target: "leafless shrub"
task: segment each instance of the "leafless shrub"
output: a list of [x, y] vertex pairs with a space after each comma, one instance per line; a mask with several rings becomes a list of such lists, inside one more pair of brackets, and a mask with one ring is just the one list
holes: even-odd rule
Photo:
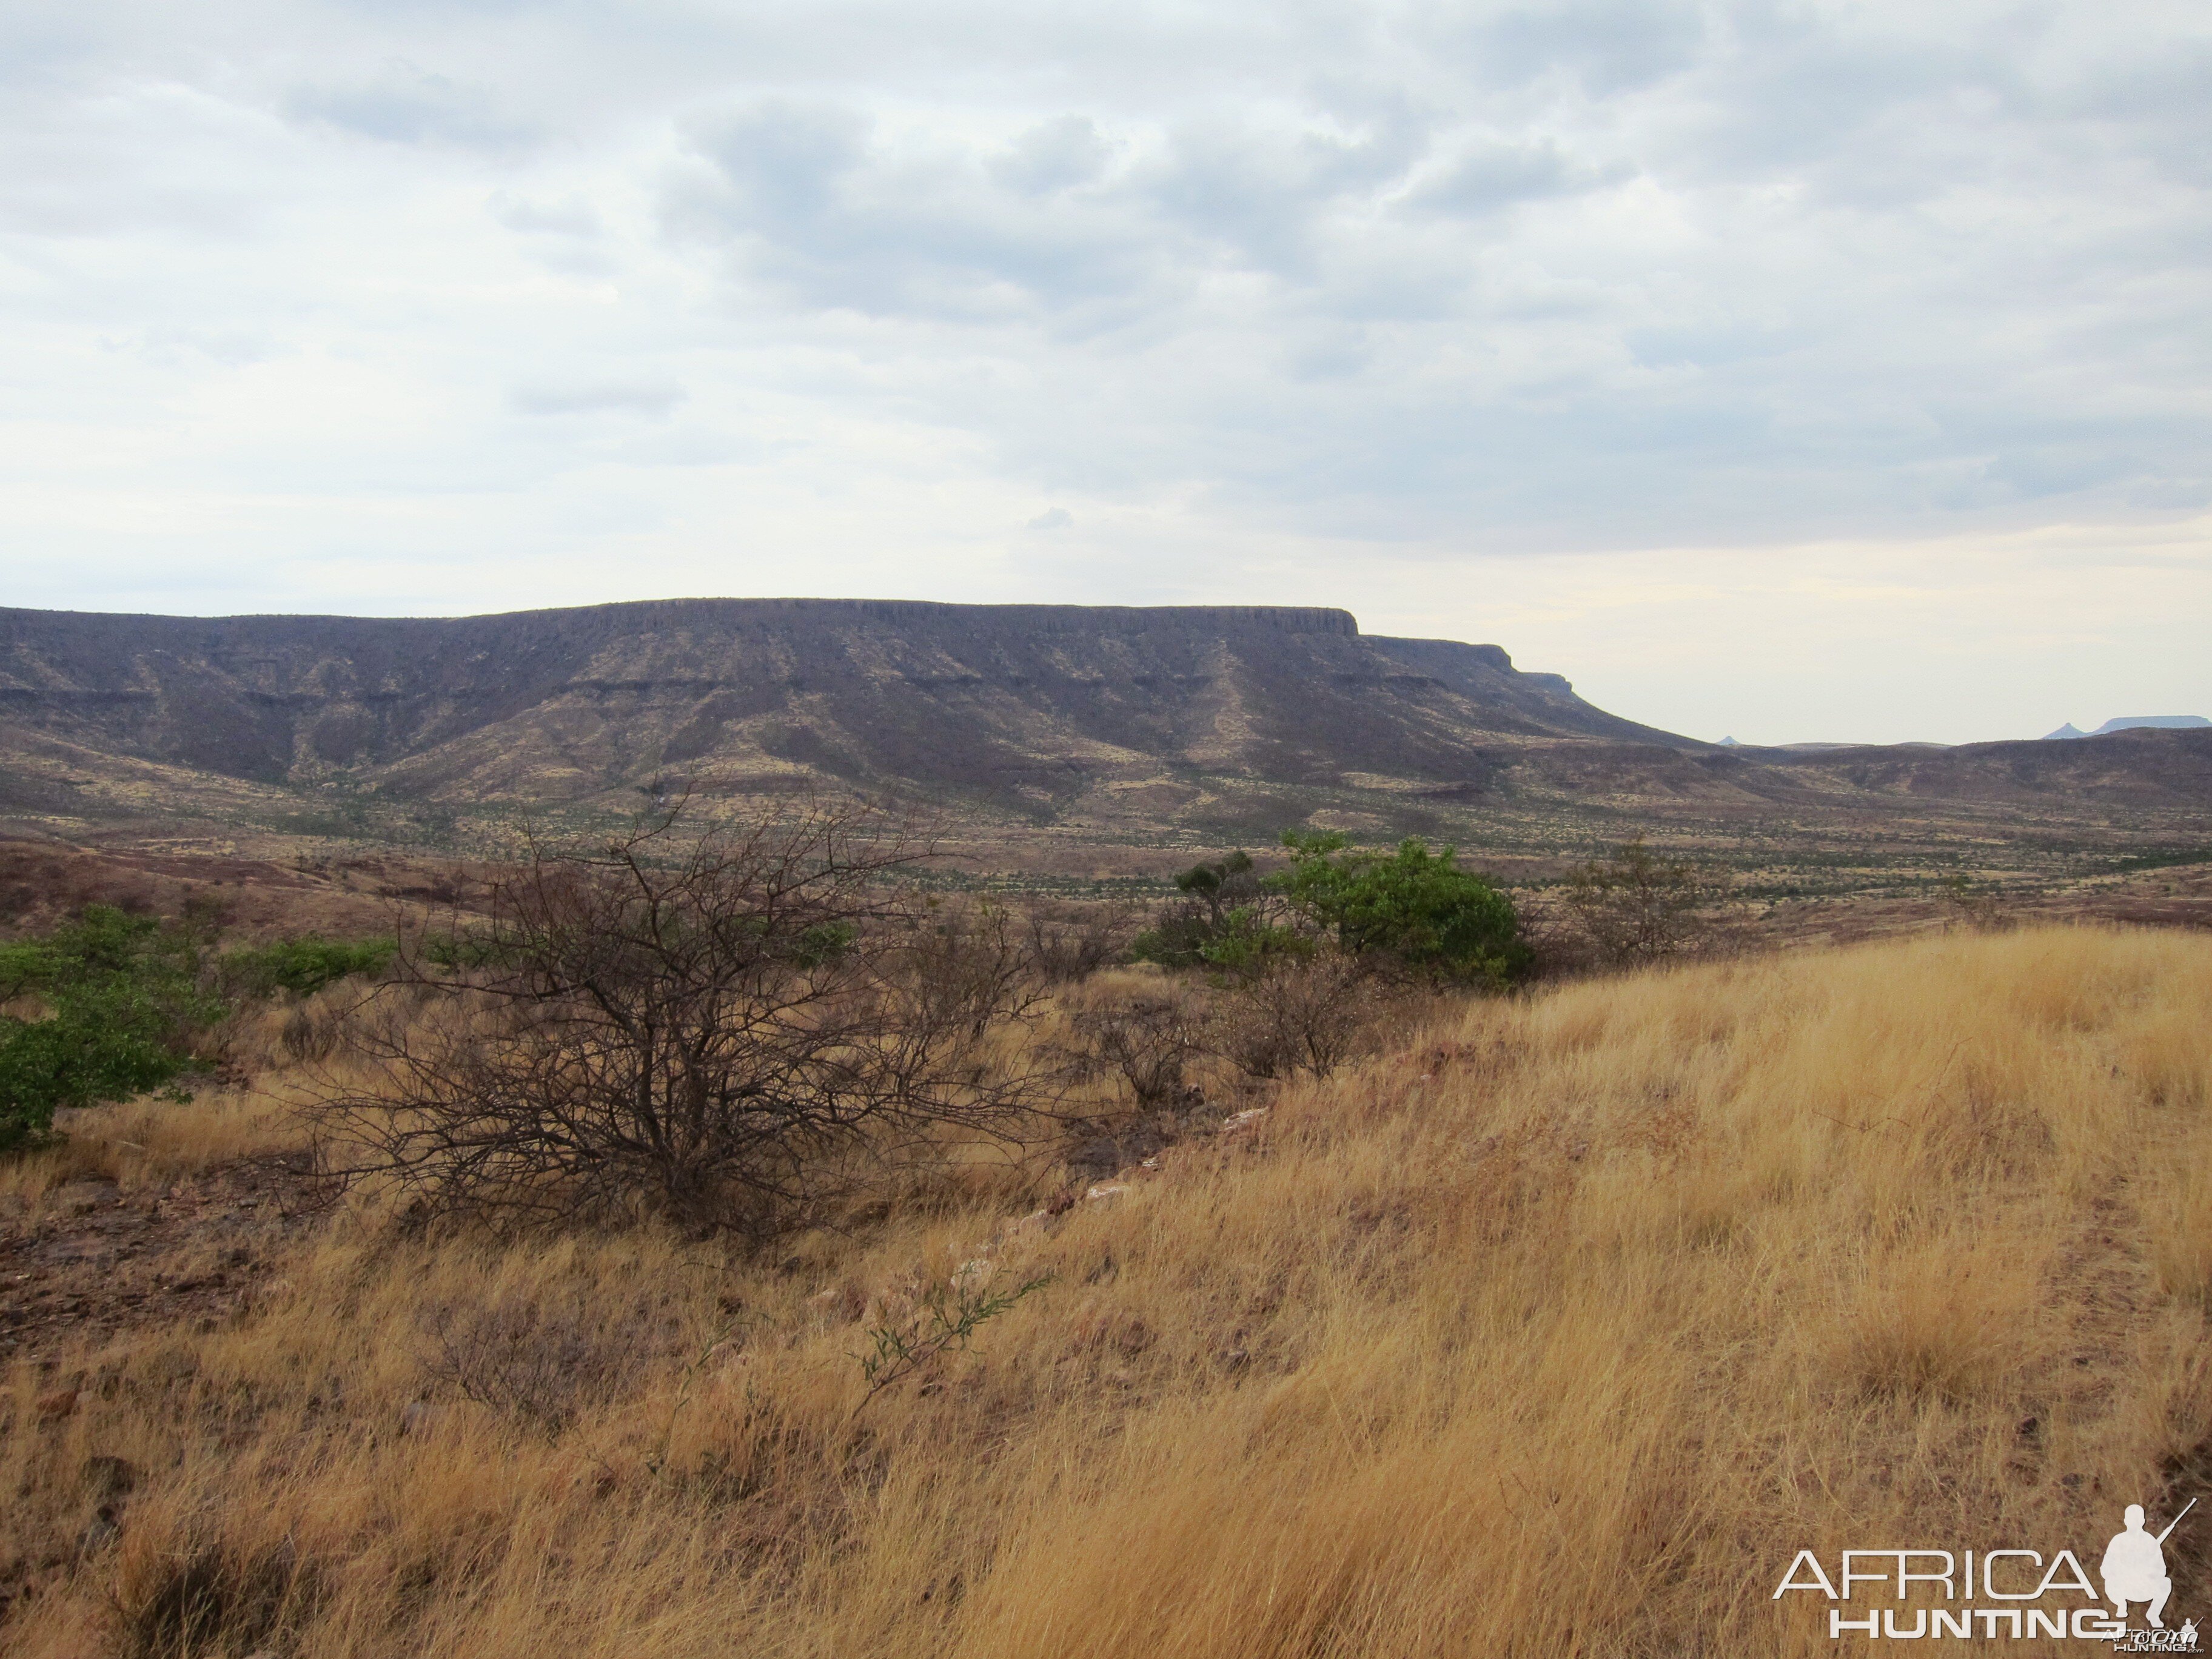
[[967, 916], [956, 942], [897, 883], [931, 850], [912, 825], [859, 805], [804, 801], [755, 823], [679, 833], [679, 808], [594, 852], [559, 851], [532, 840], [520, 865], [488, 877], [478, 921], [404, 940], [380, 1018], [360, 1019], [353, 1042], [368, 1082], [330, 1090], [309, 1109], [325, 1167], [343, 1179], [389, 1178], [428, 1215], [457, 1212], [561, 1223], [660, 1212], [685, 1225], [773, 1231], [884, 1166], [941, 1156], [948, 1137], [1016, 1139], [1051, 1104], [1052, 1077], [1030, 1045], [1000, 1040], [1027, 1006], [1018, 976], [1003, 973], [995, 923]]
[[984, 899], [931, 900], [912, 921], [907, 946], [915, 993], [927, 1002], [933, 1017], [967, 1029], [971, 1038], [979, 1040], [995, 1022], [1027, 1017], [1042, 1001], [1042, 987], [1020, 921], [1004, 906]]
[[1308, 957], [1278, 957], [1257, 974], [1231, 985], [1214, 1005], [1206, 1033], [1210, 1048], [1253, 1078], [1273, 1079], [1305, 1072], [1325, 1078], [1359, 1051], [1367, 1041], [1383, 1000], [1378, 985], [1351, 959], [1333, 951]]
[[1640, 835], [1619, 848], [1610, 859], [1587, 862], [1571, 872], [1564, 896], [1566, 906], [1599, 958], [1609, 965], [1630, 965], [1663, 959], [1692, 947], [1706, 930], [1699, 911], [1710, 898], [1710, 884], [1696, 868], [1685, 862], [1665, 859], [1646, 847]]
[[604, 1310], [579, 1297], [550, 1301], [507, 1293], [458, 1306], [446, 1305], [433, 1310], [423, 1322], [428, 1347], [422, 1363], [428, 1377], [470, 1401], [550, 1434], [558, 1434], [583, 1412], [617, 1396], [661, 1345], [642, 1320], [610, 1323]]
[[1574, 910], [1563, 900], [1558, 889], [1516, 892], [1514, 896], [1518, 936], [1528, 951], [1528, 981], [1574, 977], [1594, 970], [1601, 965], [1601, 953]]
[[1185, 1077], [1188, 1063], [1203, 1048], [1202, 1021], [1190, 997], [1178, 990], [1078, 1011], [1071, 1017], [1076, 1041], [1071, 1055], [1077, 1077], [1109, 1076], [1126, 1089], [1136, 1110], [1152, 1110], [1183, 1103], [1191, 1093]]
[[1024, 925], [1029, 958], [1039, 977], [1048, 986], [1079, 982], [1120, 958], [1134, 932], [1133, 911], [1128, 904], [1105, 901], [1054, 902], [1040, 901], [1031, 903], [1024, 912]]
[[287, 1014], [279, 1030], [278, 1041], [284, 1054], [295, 1061], [305, 1063], [327, 1060], [337, 1048], [346, 1019], [343, 1010], [326, 1002], [311, 1001], [297, 1005]]
[[1954, 875], [1941, 884], [1942, 898], [1954, 923], [1973, 931], [1991, 932], [2007, 931], [2017, 925], [2018, 917], [2008, 908], [2002, 892], [1991, 886], [1976, 884], [1963, 875]]

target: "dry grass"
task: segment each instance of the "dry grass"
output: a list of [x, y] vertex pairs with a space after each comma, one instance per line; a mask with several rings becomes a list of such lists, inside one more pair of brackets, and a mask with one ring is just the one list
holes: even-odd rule
[[[38, 1583], [5, 1634], [21, 1656], [154, 1653], [653, 1659], [728, 1655], [1194, 1659], [1301, 1656], [1809, 1654], [1831, 1650], [1812, 1598], [1768, 1599], [1795, 1550], [1915, 1543], [2097, 1549], [2128, 1501], [2167, 1513], [2203, 1481], [2212, 1413], [2205, 1337], [2212, 1242], [2212, 940], [2182, 935], [2058, 930], [1942, 938], [1573, 985], [1525, 1001], [1471, 1004], [1379, 1060], [1278, 1093], [1262, 1134], [1180, 1146], [1127, 1195], [1007, 1231], [1009, 1197], [981, 1176], [854, 1236], [811, 1235], [764, 1263], [650, 1232], [506, 1246], [409, 1239], [362, 1210], [338, 1214], [246, 1313], [211, 1332], [161, 1331], [82, 1361], [93, 1381], [73, 1417], [39, 1425], [27, 1369], [9, 1385], [4, 1457], [17, 1582]], [[438, 1310], [501, 1308], [505, 1342], [552, 1330], [595, 1380], [553, 1417], [465, 1397], [438, 1341]], [[921, 1378], [856, 1412], [867, 1327], [910, 1317], [931, 1284], [1020, 1281], [1054, 1275]], [[143, 1471], [113, 1540], [79, 1548], [100, 1497], [85, 1471], [101, 1455]], [[2175, 1608], [2203, 1615], [2193, 1555]]]

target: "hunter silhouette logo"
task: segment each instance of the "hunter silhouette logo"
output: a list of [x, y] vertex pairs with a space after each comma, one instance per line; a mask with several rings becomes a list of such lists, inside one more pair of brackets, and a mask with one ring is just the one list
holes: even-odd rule
[[[2171, 1630], [2162, 1619], [2173, 1589], [2162, 1547], [2197, 1501], [2192, 1498], [2160, 1532], [2148, 1532], [2143, 1506], [2129, 1504], [2099, 1564], [2101, 1596], [2080, 1558], [2063, 1547], [2049, 1559], [2034, 1550], [1858, 1549], [1842, 1552], [1839, 1571], [1832, 1578], [1813, 1550], [1799, 1550], [1772, 1595], [1777, 1600], [1792, 1591], [1811, 1591], [1838, 1604], [1827, 1610], [1831, 1640], [1852, 1633], [1901, 1639], [1940, 1636], [1986, 1639], [2045, 1637], [2106, 1642], [2118, 1652], [2198, 1653], [2198, 1629], [2192, 1619]], [[2147, 1625], [2132, 1628], [2127, 1621], [2132, 1607], [2142, 1608]], [[1915, 1585], [1923, 1587], [1918, 1607], [1905, 1607]]]
[[2141, 1505], [2129, 1505], [2124, 1514], [2124, 1530], [2111, 1538], [2100, 1568], [2106, 1595], [2124, 1623], [2127, 1618], [2130, 1603], [2139, 1601], [2148, 1602], [2147, 1619], [2151, 1628], [2164, 1628], [2160, 1615], [2172, 1592], [2172, 1582], [2165, 1571], [2162, 1544], [2197, 1501], [2193, 1500], [2154, 1538], [2144, 1530], [2145, 1512]]

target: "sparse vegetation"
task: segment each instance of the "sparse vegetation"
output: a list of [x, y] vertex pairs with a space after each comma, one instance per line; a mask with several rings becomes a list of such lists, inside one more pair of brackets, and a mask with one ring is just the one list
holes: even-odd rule
[[389, 966], [398, 949], [395, 939], [339, 940], [309, 933], [224, 953], [218, 961], [219, 980], [234, 995], [264, 1000], [283, 992], [301, 999], [308, 997], [349, 977], [380, 975]]
[[1638, 836], [1620, 848], [1607, 859], [1589, 860], [1575, 868], [1565, 888], [1565, 902], [1600, 962], [1610, 967], [1631, 967], [1662, 960], [1687, 950], [1711, 931], [1699, 912], [1711, 900], [1710, 881], [1688, 861], [1660, 856]]
[[1282, 956], [1226, 987], [1212, 1012], [1209, 1044], [1252, 1079], [1272, 1079], [1306, 1073], [1328, 1077], [1364, 1048], [1389, 1002], [1372, 975], [1340, 951]]
[[353, 1041], [362, 1067], [308, 1108], [325, 1165], [338, 1180], [396, 1182], [421, 1212], [557, 1222], [626, 1220], [652, 1212], [692, 1228], [777, 1231], [884, 1165], [943, 1158], [961, 1139], [1016, 1143], [1050, 1104], [1050, 1079], [1024, 1042], [1000, 1039], [1034, 1005], [1014, 929], [1001, 909], [920, 903], [896, 882], [927, 853], [908, 828], [859, 806], [807, 805], [750, 824], [715, 823], [687, 836], [672, 812], [593, 852], [532, 845], [520, 866], [489, 878], [479, 919], [398, 958], [392, 994], [362, 1013]]
[[[948, 1168], [760, 1250], [659, 1223], [507, 1237], [464, 1229], [424, 1237], [374, 1192], [262, 1236], [218, 1303], [174, 1321], [153, 1300], [113, 1341], [54, 1344], [15, 1367], [1, 1408], [3, 1642], [19, 1655], [534, 1656], [943, 1654], [947, 1659], [1514, 1656], [1827, 1653], [1825, 1602], [1770, 1595], [1796, 1550], [1971, 1535], [2093, 1556], [2124, 1500], [2174, 1514], [2212, 1468], [2212, 1389], [2204, 1372], [2212, 1154], [2212, 940], [2169, 933], [2020, 929], [1763, 958], [1384, 1009], [1371, 1055], [1261, 1094], [1266, 1114], [1172, 1146], [1109, 1197], [1046, 1202], [1030, 1176], [1000, 1164]], [[227, 1140], [112, 1153], [119, 1211], [213, 1180]], [[4, 1199], [39, 1238], [63, 1238], [81, 1188], [19, 1186]], [[52, 1162], [137, 1138], [134, 1108], [102, 1108]], [[162, 1270], [204, 1283], [235, 1232], [181, 1240]], [[2193, 1545], [2177, 1560], [2177, 1604], [2201, 1609], [2207, 1584]], [[1152, 974], [1118, 969], [1084, 995], [1133, 995]], [[1070, 1042], [1062, 1012], [1045, 1008], [1024, 1042]], [[164, 1109], [173, 1138], [223, 1104]]]
[[0, 945], [0, 1152], [37, 1144], [48, 1134], [56, 1110], [125, 1099], [165, 1087], [175, 1093], [175, 1079], [196, 1066], [191, 1039], [222, 1012], [222, 1005], [198, 985], [201, 932], [192, 925], [129, 915], [112, 906], [94, 904], [44, 939]]
[[[0, 1163], [0, 1235], [23, 1273], [3, 1324], [17, 1355], [0, 1402], [0, 1645], [27, 1656], [585, 1656], [1074, 1655], [1092, 1659], [1827, 1652], [1820, 1610], [1768, 1595], [1796, 1547], [1938, 1536], [1963, 1514], [1987, 1537], [2092, 1550], [2123, 1495], [2169, 1514], [2212, 1481], [2212, 939], [2026, 927], [1614, 974], [1504, 995], [1528, 946], [1498, 890], [1419, 841], [1382, 853], [1296, 835], [1274, 872], [1230, 856], [1188, 869], [1139, 966], [1116, 965], [1128, 909], [915, 883], [923, 841], [877, 813], [807, 807], [700, 835], [665, 821], [586, 854], [546, 846], [466, 884], [469, 907], [434, 933], [414, 911], [393, 956], [325, 932], [212, 956], [204, 931], [103, 911], [0, 953], [15, 1023], [35, 1030], [108, 974], [173, 1018], [157, 1040], [230, 1062], [198, 1101], [60, 1105], [68, 1136]], [[1543, 897], [1609, 963], [1690, 955], [1708, 887], [1636, 842]], [[2212, 1590], [2196, 1553], [2177, 1568], [2182, 1600]]]

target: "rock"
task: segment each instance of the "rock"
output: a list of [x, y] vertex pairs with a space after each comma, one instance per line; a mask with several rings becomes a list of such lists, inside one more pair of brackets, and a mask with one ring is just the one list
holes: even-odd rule
[[96, 1499], [105, 1502], [121, 1497], [133, 1491], [138, 1483], [139, 1473], [135, 1465], [124, 1458], [106, 1455], [95, 1455], [86, 1459], [82, 1470], [82, 1479], [87, 1488]]
[[121, 1537], [122, 1527], [113, 1505], [103, 1504], [98, 1510], [81, 1536], [79, 1545], [81, 1553], [88, 1554], [110, 1546]]
[[400, 1411], [398, 1419], [398, 1431], [402, 1437], [422, 1434], [432, 1425], [437, 1414], [435, 1407], [427, 1401], [419, 1399], [408, 1402]]
[[1270, 1108], [1260, 1107], [1243, 1109], [1231, 1115], [1221, 1126], [1220, 1133], [1225, 1137], [1256, 1132], [1262, 1120], [1268, 1115]]
[[1085, 1194], [1086, 1200], [1095, 1201], [1113, 1199], [1127, 1193], [1131, 1189], [1127, 1184], [1109, 1182], [1098, 1183], [1091, 1187]]
[[41, 1422], [58, 1422], [70, 1417], [76, 1409], [82, 1389], [80, 1384], [72, 1384], [38, 1396], [33, 1405], [37, 1417]]

